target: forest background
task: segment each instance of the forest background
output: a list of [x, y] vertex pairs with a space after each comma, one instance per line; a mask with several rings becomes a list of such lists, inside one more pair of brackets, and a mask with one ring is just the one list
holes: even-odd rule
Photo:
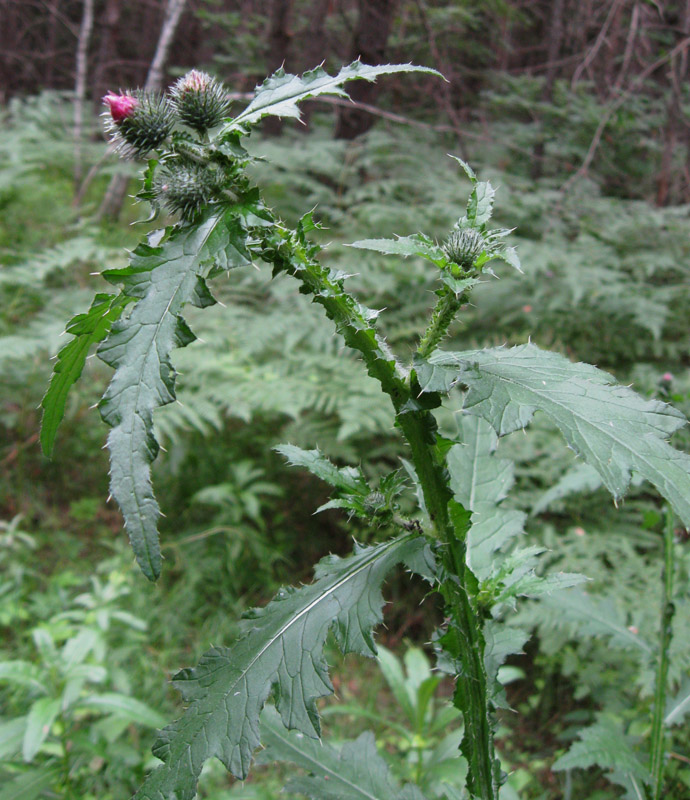
[[[457, 350], [531, 340], [607, 370], [642, 393], [690, 411], [688, 316], [690, 293], [690, 2], [618, 0], [376, 0], [237, 0], [0, 0], [0, 740], [0, 797], [122, 798], [131, 795], [152, 763], [153, 732], [182, 707], [166, 679], [215, 643], [232, 641], [240, 611], [265, 602], [282, 583], [310, 580], [310, 565], [324, 554], [348, 552], [350, 534], [365, 542], [368, 531], [333, 511], [310, 516], [328, 495], [314, 478], [288, 469], [272, 448], [283, 441], [319, 449], [339, 463], [357, 463], [366, 456], [391, 469], [404, 454], [391, 428], [392, 412], [322, 319], [282, 284], [243, 275], [218, 291], [223, 304], [193, 322], [204, 341], [176, 354], [180, 402], [161, 410], [155, 423], [168, 455], [155, 466], [167, 570], [154, 588], [133, 567], [119, 513], [108, 498], [105, 431], [93, 409], [108, 379], [106, 367], [89, 359], [86, 378], [72, 395], [54, 457], [47, 461], [38, 444], [41, 402], [66, 319], [84, 308], [104, 268], [120, 266], [142, 231], [142, 209], [131, 201], [137, 167], [119, 162], [107, 147], [98, 115], [105, 91], [140, 86], [162, 89], [193, 66], [209, 70], [242, 101], [264, 77], [280, 67], [299, 73], [323, 62], [330, 72], [358, 57], [369, 64], [410, 62], [437, 68], [449, 83], [425, 76], [392, 77], [352, 88], [355, 105], [334, 99], [309, 103], [303, 124], [269, 120], [250, 144], [268, 161], [253, 168], [274, 208], [290, 222], [313, 206], [332, 245], [328, 256], [349, 274], [369, 304], [386, 310], [389, 341], [396, 351], [410, 353], [414, 331], [432, 303], [432, 279], [419, 261], [395, 262], [342, 247], [349, 240], [425, 231], [441, 238], [461, 212], [467, 183], [450, 171], [446, 152], [461, 156], [499, 187], [500, 223], [515, 228], [525, 274], [479, 287], [452, 338]], [[634, 798], [607, 746], [617, 739], [635, 744], [648, 735], [654, 665], [640, 635], [658, 630], [663, 507], [645, 485], [638, 485], [619, 509], [542, 419], [526, 432], [501, 442], [500, 455], [514, 461], [514, 486], [504, 506], [526, 513], [527, 543], [550, 548], [550, 563], [591, 577], [586, 593], [564, 602], [558, 593], [521, 606], [516, 620], [534, 636], [503, 672], [509, 700], [519, 715], [503, 714], [498, 746], [510, 776], [505, 798]], [[387, 648], [379, 665], [332, 657], [340, 705], [322, 708], [331, 738], [348, 738], [371, 726], [397, 776], [451, 799], [455, 719], [440, 710], [452, 687], [435, 672], [429, 640], [443, 613], [418, 585], [394, 579], [379, 641]], [[687, 531], [677, 529], [678, 608], [670, 672], [668, 798], [690, 797], [690, 740], [684, 716], [690, 705]], [[262, 768], [245, 784], [235, 784], [213, 763], [203, 775], [201, 798], [276, 798], [287, 767]], [[601, 738], [581, 758], [557, 762], [588, 736]], [[430, 686], [437, 705], [420, 707]]]

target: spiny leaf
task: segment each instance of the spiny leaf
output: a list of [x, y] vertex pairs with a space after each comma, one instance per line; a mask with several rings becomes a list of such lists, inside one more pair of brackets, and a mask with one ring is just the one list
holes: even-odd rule
[[287, 791], [305, 795], [316, 800], [424, 800], [424, 796], [416, 786], [408, 784], [401, 790], [384, 759], [378, 754], [374, 735], [369, 732], [362, 733], [355, 741], [345, 741], [339, 751], [325, 743], [306, 737], [298, 731], [288, 731], [283, 725], [279, 715], [273, 707], [267, 706], [261, 717], [261, 729], [262, 741], [265, 747], [261, 760], [291, 762], [311, 773], [307, 776], [292, 778], [285, 787]]
[[441, 268], [449, 263], [448, 257], [443, 250], [430, 239], [422, 234], [415, 234], [410, 236], [393, 239], [367, 239], [354, 242], [346, 246], [355, 248], [371, 250], [386, 254], [401, 255], [405, 257], [416, 256], [426, 259]]
[[[610, 492], [618, 499], [629, 487], [632, 469], [651, 482], [670, 503], [686, 524], [690, 524], [690, 456], [671, 447], [665, 439], [685, 423], [685, 419], [679, 411], [657, 400], [644, 400], [627, 387], [616, 385], [612, 376], [590, 365], [574, 363], [557, 353], [543, 351], [530, 343], [524, 346], [455, 353], [436, 351], [429, 359], [430, 364], [453, 371], [456, 381], [469, 387], [464, 409], [469, 413], [481, 416], [491, 424], [500, 436], [527, 426], [536, 410], [542, 410], [559, 427], [570, 446], [598, 471]], [[418, 370], [421, 388], [427, 388]]]
[[281, 68], [257, 87], [254, 98], [247, 108], [221, 130], [221, 136], [242, 126], [254, 124], [267, 115], [300, 118], [299, 102], [321, 95], [334, 95], [345, 98], [350, 97], [341, 87], [344, 83], [356, 79], [362, 79], [372, 82], [380, 75], [414, 71], [441, 76], [436, 70], [409, 64], [401, 65], [383, 65], [371, 66], [363, 64], [358, 60], [342, 68], [336, 76], [331, 76], [320, 66], [299, 76], [287, 73]]
[[273, 448], [285, 457], [291, 465], [304, 467], [317, 477], [335, 487], [346, 492], [366, 495], [370, 491], [367, 483], [360, 469], [351, 467], [339, 468], [328, 459], [317, 449], [308, 451], [293, 445], [285, 444]]
[[88, 312], [76, 316], [67, 324], [66, 331], [75, 337], [59, 351], [51, 380], [41, 405], [44, 410], [41, 426], [40, 440], [44, 455], [51, 457], [58, 428], [63, 418], [68, 394], [70, 389], [80, 377], [89, 351], [92, 345], [101, 342], [107, 336], [114, 321], [118, 319], [130, 299], [123, 295], [97, 294]]
[[327, 557], [317, 565], [314, 584], [296, 589], [284, 589], [265, 607], [247, 614], [242, 637], [230, 648], [212, 648], [196, 668], [182, 671], [173, 680], [190, 705], [182, 717], [162, 731], [153, 752], [166, 763], [151, 774], [135, 797], [140, 800], [190, 800], [195, 796], [197, 779], [205, 761], [214, 756], [220, 759], [233, 774], [243, 779], [248, 773], [253, 751], [259, 745], [259, 715], [271, 689], [275, 687], [276, 704], [284, 725], [311, 737], [319, 737], [319, 722], [315, 699], [333, 692], [322, 650], [328, 630], [333, 626], [336, 640], [344, 653], [353, 652], [373, 656], [376, 652], [371, 629], [382, 620], [381, 583], [395, 564], [413, 558], [425, 545], [424, 538], [410, 533], [373, 547], [358, 547], [350, 558]]
[[150, 466], [159, 449], [153, 433], [153, 413], [155, 409], [175, 400], [175, 375], [170, 358], [173, 348], [188, 345], [196, 338], [180, 315], [185, 303], [204, 307], [214, 303], [204, 279], [215, 270], [243, 266], [251, 261], [245, 247], [246, 231], [236, 207], [230, 209], [210, 211], [198, 224], [177, 226], [167, 230], [160, 243], [141, 244], [132, 252], [128, 268], [106, 271], [103, 276], [114, 283], [121, 283], [124, 295], [139, 299], [130, 314], [114, 324], [111, 333], [98, 350], [99, 357], [117, 370], [100, 404], [101, 416], [112, 428], [108, 440], [111, 458], [111, 492], [122, 510], [131, 543], [142, 571], [151, 581], [159, 576], [161, 565], [157, 528], [159, 509], [152, 490]]
[[468, 202], [466, 217], [467, 224], [472, 227], [482, 227], [489, 221], [492, 215], [495, 195], [495, 190], [489, 182], [476, 182], [474, 186]]
[[479, 417], [464, 416], [460, 420], [463, 443], [454, 445], [448, 452], [447, 465], [450, 475], [450, 485], [456, 500], [472, 512], [472, 524], [468, 536], [468, 562], [475, 575], [481, 580], [487, 577], [491, 572], [494, 553], [512, 538], [522, 533], [526, 514], [516, 510], [499, 508], [498, 504], [505, 499], [513, 482], [513, 465], [510, 460], [497, 458], [494, 454], [498, 444], [498, 439], [492, 427]]

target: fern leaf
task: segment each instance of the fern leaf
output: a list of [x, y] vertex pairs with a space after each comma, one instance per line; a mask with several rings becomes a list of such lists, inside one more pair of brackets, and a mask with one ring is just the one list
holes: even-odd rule
[[[464, 410], [486, 419], [501, 436], [528, 425], [536, 410], [541, 410], [559, 427], [570, 446], [598, 471], [605, 485], [616, 498], [621, 497], [629, 487], [632, 469], [651, 482], [670, 503], [686, 524], [690, 524], [690, 456], [671, 447], [665, 439], [685, 423], [685, 419], [679, 411], [657, 400], [645, 400], [626, 387], [615, 384], [612, 376], [589, 365], [571, 362], [560, 354], [544, 351], [531, 344], [521, 346], [456, 353], [437, 351], [428, 360], [433, 367], [444, 367], [453, 372], [456, 381], [469, 387]], [[419, 385], [429, 390], [424, 370], [418, 370]]]
[[129, 315], [115, 323], [110, 334], [98, 351], [99, 357], [117, 370], [100, 404], [101, 416], [112, 428], [108, 439], [111, 461], [111, 492], [121, 508], [132, 546], [141, 569], [152, 581], [160, 575], [161, 559], [157, 528], [159, 509], [152, 490], [150, 466], [159, 449], [153, 433], [153, 413], [155, 409], [173, 401], [175, 376], [170, 357], [173, 348], [188, 345], [196, 338], [180, 315], [185, 304], [190, 303], [202, 308], [214, 302], [204, 280], [215, 269], [227, 269], [251, 263], [245, 245], [246, 232], [234, 209], [216, 210], [198, 224], [168, 229], [159, 244], [140, 244], [132, 253], [128, 268], [106, 271], [103, 276], [113, 283], [122, 285], [123, 295], [139, 299]]
[[593, 597], [579, 590], [558, 592], [542, 600], [542, 605], [556, 611], [559, 623], [571, 622], [577, 625], [579, 636], [604, 636], [609, 637], [613, 646], [631, 650], [640, 650], [648, 657], [652, 656], [653, 648], [643, 637], [629, 628], [625, 616], [620, 610], [613, 599], [605, 597]]
[[513, 483], [513, 465], [510, 460], [497, 458], [494, 453], [499, 442], [492, 427], [479, 417], [461, 417], [462, 444], [456, 444], [448, 451], [447, 464], [450, 475], [450, 485], [456, 500], [472, 512], [472, 525], [468, 534], [468, 561], [473, 572], [481, 581], [491, 573], [494, 553], [514, 537], [522, 533], [526, 515], [520, 511], [501, 508], [497, 506], [505, 498]]
[[552, 770], [557, 771], [575, 768], [588, 768], [595, 765], [608, 769], [623, 772], [645, 783], [650, 781], [649, 773], [632, 749], [620, 727], [605, 718], [601, 718], [597, 723], [578, 732], [579, 741], [575, 742], [566, 754], [560, 757], [553, 765]]
[[285, 790], [320, 800], [424, 800], [424, 796], [416, 786], [408, 784], [401, 790], [384, 759], [378, 754], [374, 735], [369, 732], [362, 733], [355, 741], [345, 741], [339, 751], [320, 741], [306, 738], [302, 733], [285, 729], [277, 712], [270, 706], [264, 710], [261, 719], [262, 742], [266, 748], [261, 760], [290, 762], [310, 772], [309, 776], [292, 778], [286, 786]]
[[103, 341], [108, 334], [112, 325], [119, 317], [130, 299], [123, 295], [97, 294], [88, 312], [74, 317], [67, 325], [66, 331], [75, 337], [59, 351], [51, 381], [41, 404], [44, 411], [41, 426], [40, 440], [44, 454], [50, 458], [58, 428], [63, 418], [68, 394], [70, 389], [80, 377], [89, 351], [92, 345]]
[[436, 70], [409, 64], [367, 66], [358, 60], [342, 68], [336, 76], [331, 76], [320, 66], [299, 76], [287, 73], [281, 68], [257, 87], [254, 98], [247, 107], [221, 130], [221, 136], [244, 126], [254, 124], [264, 117], [270, 115], [282, 117], [300, 118], [299, 102], [321, 95], [334, 95], [345, 98], [350, 96], [341, 88], [344, 83], [357, 79], [363, 79], [373, 83], [379, 75], [414, 71], [441, 76]]
[[190, 705], [182, 717], [162, 731], [153, 751], [165, 763], [150, 775], [135, 797], [139, 800], [190, 800], [195, 796], [197, 779], [205, 761], [215, 756], [236, 776], [243, 779], [247, 775], [254, 749], [259, 745], [259, 715], [271, 689], [275, 687], [276, 704], [284, 725], [311, 737], [318, 737], [320, 728], [315, 699], [333, 692], [322, 650], [328, 630], [333, 626], [335, 637], [344, 653], [353, 652], [373, 656], [376, 652], [371, 629], [382, 620], [381, 583], [395, 564], [413, 558], [425, 545], [425, 539], [412, 533], [375, 546], [357, 548], [350, 558], [327, 557], [317, 565], [314, 584], [296, 589], [284, 589], [264, 608], [248, 613], [243, 635], [231, 648], [214, 648], [206, 654], [196, 668], [180, 672], [173, 681]]

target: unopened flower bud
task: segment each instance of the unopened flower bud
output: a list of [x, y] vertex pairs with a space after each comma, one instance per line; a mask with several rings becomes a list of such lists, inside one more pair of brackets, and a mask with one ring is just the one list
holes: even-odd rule
[[464, 269], [468, 269], [473, 266], [476, 260], [486, 248], [486, 244], [483, 236], [479, 231], [469, 228], [465, 228], [452, 231], [442, 248], [450, 260]]
[[172, 213], [180, 213], [184, 219], [191, 220], [209, 203], [213, 200], [219, 185], [219, 175], [211, 168], [194, 164], [176, 164], [162, 169], [157, 173], [154, 190], [158, 200], [162, 206]]
[[125, 157], [143, 157], [151, 150], [159, 146], [171, 132], [175, 122], [174, 113], [167, 99], [158, 94], [138, 92], [134, 94], [127, 93], [118, 95], [110, 93], [104, 97], [104, 102], [108, 105], [110, 114], [106, 114], [106, 128], [118, 150]]
[[139, 101], [131, 94], [125, 93], [116, 94], [110, 91], [103, 99], [104, 104], [108, 105], [113, 122], [118, 125], [131, 115]]
[[181, 121], [201, 134], [220, 123], [227, 114], [229, 106], [226, 89], [223, 85], [206, 73], [192, 70], [176, 82], [171, 89], [172, 103]]

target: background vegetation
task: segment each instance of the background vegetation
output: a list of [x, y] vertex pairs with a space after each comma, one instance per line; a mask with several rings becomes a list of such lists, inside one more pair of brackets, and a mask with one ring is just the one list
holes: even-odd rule
[[[153, 587], [133, 567], [117, 511], [108, 503], [104, 429], [92, 407], [106, 383], [106, 367], [94, 358], [72, 398], [53, 462], [42, 458], [37, 442], [41, 400], [66, 318], [82, 309], [103, 280], [93, 273], [124, 263], [124, 250], [138, 240], [146, 210], [112, 197], [113, 178], [121, 168], [107, 151], [95, 113], [104, 90], [148, 82], [157, 50], [152, 32], [170, 26], [172, 2], [0, 0], [0, 296], [0, 797], [121, 798], [134, 791], [154, 759], [148, 754], [154, 731], [181, 703], [165, 679], [214, 643], [231, 641], [238, 613], [269, 598], [281, 583], [309, 579], [310, 565], [324, 554], [349, 550], [347, 531], [364, 540], [368, 534], [335, 512], [310, 516], [326, 497], [310, 476], [287, 469], [272, 447], [286, 441], [355, 463], [367, 452], [384, 472], [397, 465], [402, 454], [386, 399], [341, 348], [328, 323], [288, 286], [249, 271], [215, 287], [220, 304], [192, 321], [202, 341], [176, 354], [180, 403], [163, 409], [156, 421], [168, 453], [156, 466], [166, 558], [164, 577]], [[275, 209], [290, 221], [313, 205], [333, 246], [328, 252], [375, 308], [385, 308], [390, 345], [407, 354], [431, 301], [432, 274], [414, 260], [399, 262], [341, 246], [351, 240], [425, 231], [442, 237], [460, 213], [467, 187], [452, 174], [443, 152], [458, 153], [499, 186], [498, 223], [515, 228], [525, 274], [479, 286], [454, 335], [454, 350], [531, 340], [610, 371], [640, 392], [690, 412], [688, 313], [690, 306], [690, 98], [687, 91], [690, 3], [611, 0], [395, 2], [199, 0], [182, 4], [168, 47], [163, 84], [192, 66], [207, 67], [241, 94], [282, 63], [295, 72], [322, 62], [335, 67], [361, 54], [364, 61], [411, 61], [437, 67], [451, 82], [441, 87], [425, 78], [387, 79], [354, 109], [314, 102], [305, 127], [272, 124], [251, 145], [268, 160], [255, 171]], [[620, 780], [615, 752], [559, 771], [551, 768], [574, 740], [605, 731], [635, 744], [649, 734], [654, 662], [644, 642], [657, 636], [664, 508], [646, 486], [638, 486], [618, 509], [543, 421], [501, 442], [500, 456], [516, 460], [516, 483], [505, 505], [526, 512], [529, 542], [550, 548], [552, 563], [593, 580], [567, 611], [556, 594], [524, 608], [518, 620], [535, 634], [504, 676], [515, 715], [505, 712], [499, 745], [511, 775], [508, 799], [636, 797]], [[340, 708], [323, 709], [331, 736], [347, 738], [372, 723], [398, 776], [432, 787], [449, 775], [446, 759], [456, 745], [455, 719], [439, 709], [451, 686], [435, 678], [436, 709], [415, 712], [433, 655], [428, 642], [442, 612], [406, 579], [387, 588], [393, 599], [380, 640], [393, 651], [378, 664], [348, 661], [339, 672]], [[688, 532], [676, 530], [677, 607], [670, 669], [668, 798], [690, 795], [690, 736], [684, 719], [690, 688], [690, 641]], [[281, 768], [259, 770], [247, 784], [232, 786], [219, 764], [202, 781], [203, 798], [276, 798]], [[42, 766], [54, 754], [63, 760], [57, 772]], [[421, 763], [419, 736], [431, 747]]]

